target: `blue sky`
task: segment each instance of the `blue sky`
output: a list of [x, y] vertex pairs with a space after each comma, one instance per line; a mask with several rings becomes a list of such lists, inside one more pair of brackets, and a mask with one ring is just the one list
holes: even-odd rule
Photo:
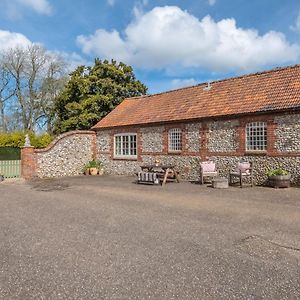
[[95, 57], [117, 59], [132, 65], [137, 75], [149, 88], [149, 93], [153, 93], [211, 80], [293, 64], [300, 62], [300, 0], [176, 0], [172, 1], [166, 0], [157, 1], [145, 0], [0, 0], [0, 52], [18, 44], [42, 43], [48, 50], [61, 53], [73, 68], [79, 64], [92, 62]]

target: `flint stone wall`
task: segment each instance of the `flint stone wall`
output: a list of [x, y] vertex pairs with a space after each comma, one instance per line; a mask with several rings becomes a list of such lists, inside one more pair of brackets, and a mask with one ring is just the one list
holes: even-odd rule
[[111, 146], [112, 132], [110, 131], [101, 131], [101, 134], [97, 134], [96, 137], [96, 143], [97, 151], [105, 152], [109, 152], [111, 150]]
[[156, 126], [158, 127], [141, 128], [142, 138], [142, 151], [144, 152], [155, 153], [159, 153], [163, 151], [163, 135], [164, 127], [160, 126]]
[[[145, 128], [141, 128], [141, 160], [137, 161], [123, 160], [115, 160], [111, 158], [112, 149], [101, 146], [103, 151], [111, 150], [105, 153], [100, 154], [99, 159], [104, 163], [105, 173], [113, 175], [132, 175], [140, 170], [140, 165], [145, 164], [153, 164], [156, 159], [160, 160], [162, 164], [171, 164], [175, 165], [181, 176], [185, 180], [199, 181], [199, 164], [201, 160], [201, 130], [203, 124], [194, 122], [186, 125], [186, 143], [185, 147], [186, 151], [184, 155], [175, 155], [164, 153], [168, 147], [164, 139], [164, 126], [160, 126]], [[292, 182], [300, 186], [300, 156], [278, 156], [274, 155], [268, 156], [244, 156], [239, 153], [240, 139], [238, 135], [239, 120], [233, 120], [229, 121], [216, 121], [208, 123], [207, 142], [208, 156], [216, 161], [216, 163], [221, 177], [228, 177], [230, 171], [235, 169], [238, 163], [242, 159], [254, 162], [254, 182], [257, 184], [264, 184], [267, 179], [267, 172], [271, 169], [281, 168], [286, 169], [292, 174]], [[275, 117], [275, 149], [281, 153], [300, 152], [300, 114], [295, 115], [283, 115]], [[98, 139], [107, 141], [101, 141], [101, 145], [109, 145], [109, 133], [105, 132], [98, 132]], [[223, 155], [216, 155], [219, 151]], [[213, 152], [216, 156], [209, 154]], [[226, 152], [231, 152], [227, 156]]]
[[199, 152], [200, 150], [201, 145], [200, 130], [202, 128], [202, 124], [200, 123], [192, 123], [187, 125], [187, 145], [186, 145], [188, 153], [189, 152]]
[[159, 159], [162, 164], [171, 164], [176, 166], [176, 169], [180, 171], [180, 175], [182, 179], [189, 180], [199, 180], [199, 169], [200, 157], [194, 156], [182, 156], [162, 155], [158, 155], [154, 157], [150, 155], [142, 155], [142, 162], [137, 161], [123, 160], [111, 160], [110, 155], [106, 154], [101, 154], [97, 157], [102, 162], [104, 166], [105, 174], [112, 175], [133, 175], [141, 170], [140, 165], [145, 164], [154, 164], [155, 160]]
[[293, 115], [287, 115], [279, 116], [275, 117], [274, 122], [276, 125], [275, 134], [276, 138], [275, 147], [279, 152], [295, 152], [300, 151], [300, 114], [295, 114]]
[[36, 175], [41, 178], [48, 177], [55, 177], [70, 176], [82, 174], [83, 168], [88, 162], [93, 159], [93, 140], [95, 137], [95, 133], [90, 131], [81, 131], [77, 132], [70, 132], [61, 136], [56, 140], [50, 144], [50, 146], [45, 149], [35, 150], [36, 156]]
[[238, 121], [216, 121], [208, 123], [208, 150], [211, 152], [233, 152], [237, 150], [239, 146], [238, 141], [238, 132], [237, 130], [239, 123]]
[[235, 156], [215, 156], [210, 158], [216, 162], [217, 167], [219, 171], [219, 175], [223, 177], [228, 177], [229, 172], [236, 169], [238, 163], [241, 159], [253, 162], [254, 172], [254, 182], [257, 184], [265, 184], [267, 179], [267, 172], [272, 169], [282, 168], [287, 170], [291, 173], [292, 177], [292, 183], [299, 185], [300, 183], [300, 173], [299, 169], [300, 163], [300, 157], [277, 157], [257, 156], [259, 157], [251, 156], [245, 156], [241, 157]]

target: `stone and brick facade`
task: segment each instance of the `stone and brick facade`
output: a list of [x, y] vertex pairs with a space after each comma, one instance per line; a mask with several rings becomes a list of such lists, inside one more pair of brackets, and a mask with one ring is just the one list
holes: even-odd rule
[[[180, 172], [183, 178], [189, 180], [199, 180], [199, 162], [208, 158], [215, 160], [222, 176], [227, 176], [230, 170], [234, 169], [242, 158], [253, 162], [255, 167], [255, 183], [263, 183], [266, 179], [266, 174], [268, 170], [281, 167], [291, 171], [294, 183], [300, 183], [300, 151], [299, 147], [300, 137], [300, 113], [285, 113], [283, 114], [271, 114], [243, 117], [221, 121], [186, 122], [169, 125], [151, 126], [144, 127], [136, 126], [130, 126], [126, 128], [103, 130], [97, 131], [97, 140], [104, 140], [105, 148], [98, 148], [97, 157], [104, 163], [106, 174], [131, 175], [140, 169], [141, 164], [153, 163], [157, 159], [166, 164], [174, 164]], [[262, 152], [246, 151], [245, 146], [245, 127], [247, 123], [255, 121], [267, 121], [268, 141], [267, 150]], [[138, 154], [136, 160], [114, 158], [114, 135], [122, 132], [137, 133]], [[182, 128], [182, 151], [178, 153], [168, 152], [168, 130], [174, 127]]]
[[[264, 183], [267, 171], [276, 168], [284, 168], [291, 172], [293, 182], [300, 185], [300, 65], [212, 82], [209, 89], [204, 84], [150, 96], [125, 99], [119, 106], [92, 128], [93, 131], [85, 131], [65, 134], [46, 149], [36, 150], [29, 148], [23, 148], [24, 176], [54, 177], [80, 174], [85, 163], [92, 158], [98, 159], [103, 163], [106, 174], [131, 175], [140, 170], [140, 165], [152, 163], [158, 159], [164, 164], [174, 164], [180, 173], [182, 178], [188, 180], [199, 180], [199, 162], [209, 158], [215, 160], [221, 176], [227, 176], [230, 170], [235, 169], [238, 162], [242, 159], [252, 161], [254, 165], [255, 182], [259, 184]], [[264, 124], [261, 130], [263, 147], [257, 151], [249, 150], [249, 124]], [[180, 132], [180, 151], [170, 151], [170, 133], [172, 132]], [[126, 147], [122, 156], [118, 155], [117, 147]], [[33, 172], [27, 168], [32, 163]]]

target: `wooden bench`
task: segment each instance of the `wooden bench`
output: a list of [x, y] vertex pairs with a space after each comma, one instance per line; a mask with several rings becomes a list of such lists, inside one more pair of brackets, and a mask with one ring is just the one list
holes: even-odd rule
[[149, 172], [141, 171], [136, 174], [137, 176], [137, 183], [142, 184], [159, 184], [160, 182], [160, 175], [155, 172]]

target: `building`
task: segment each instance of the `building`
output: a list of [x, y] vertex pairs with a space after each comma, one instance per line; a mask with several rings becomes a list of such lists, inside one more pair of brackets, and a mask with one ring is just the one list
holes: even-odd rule
[[266, 172], [271, 169], [279, 167], [285, 168], [292, 173], [294, 182], [300, 183], [300, 64], [289, 67], [216, 81], [153, 95], [126, 99], [109, 114], [92, 128], [96, 133], [97, 158], [103, 162], [107, 173], [114, 174], [132, 174], [138, 170], [141, 164], [152, 163], [157, 159], [164, 163], [175, 164], [180, 171], [183, 178], [196, 181], [199, 177], [199, 162], [208, 158], [215, 160], [222, 175], [226, 175], [243, 158], [254, 162], [257, 183], [262, 183], [266, 178]]

